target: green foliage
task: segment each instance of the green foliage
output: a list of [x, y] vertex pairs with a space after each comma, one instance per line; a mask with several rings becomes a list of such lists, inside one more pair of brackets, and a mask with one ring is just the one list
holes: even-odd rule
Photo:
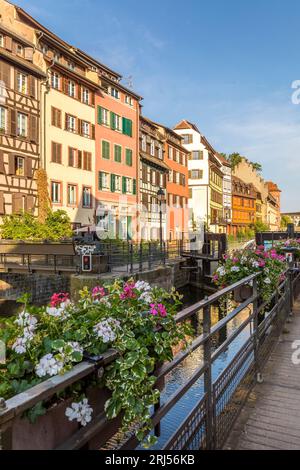
[[[111, 390], [111, 397], [105, 404], [106, 416], [111, 419], [123, 413], [122, 423], [124, 432], [135, 427], [137, 436], [142, 442], [151, 429], [150, 410], [157, 403], [160, 393], [156, 386], [155, 368], [164, 362], [172, 360], [174, 347], [188, 345], [187, 339], [193, 333], [189, 322], [176, 323], [175, 315], [181, 303], [179, 294], [173, 290], [169, 293], [164, 290], [141, 281], [135, 282], [131, 279], [126, 282], [117, 279], [113, 284], [95, 287], [91, 293], [86, 287], [80, 293], [80, 301], [75, 304], [71, 303], [66, 293], [53, 294], [50, 307], [35, 307], [28, 305], [28, 298], [24, 297], [24, 311], [16, 317], [5, 319], [4, 328], [0, 329], [0, 339], [4, 341], [7, 347], [7, 362], [0, 371], [0, 395], [6, 399], [31, 387], [57, 374], [63, 374], [73, 368], [75, 364], [82, 361], [84, 351], [90, 355], [102, 354], [110, 348], [116, 349], [120, 355], [115, 361], [105, 367], [104, 374], [100, 380], [93, 375], [67, 388], [63, 395], [55, 398], [77, 398], [91, 386], [104, 386]], [[40, 416], [47, 412], [47, 402], [40, 402], [25, 414], [33, 422]], [[148, 436], [144, 444], [149, 445], [153, 444], [153, 436]]]
[[255, 233], [260, 232], [265, 232], [270, 230], [269, 226], [261, 221], [257, 221], [250, 227], [252, 227]]
[[0, 228], [2, 239], [25, 240], [59, 240], [63, 238], [68, 238], [72, 236], [72, 232], [69, 218], [65, 211], [61, 210], [53, 212], [49, 211], [44, 223], [40, 223], [32, 214], [24, 212], [25, 213], [8, 215], [3, 217], [3, 222]]
[[293, 223], [293, 222], [290, 216], [286, 215], [282, 215], [281, 218], [281, 225], [280, 223], [281, 228], [286, 228], [288, 224]]
[[259, 173], [263, 172], [262, 171], [262, 165], [259, 163], [254, 162], [250, 162], [251, 165], [253, 169], [254, 170]]

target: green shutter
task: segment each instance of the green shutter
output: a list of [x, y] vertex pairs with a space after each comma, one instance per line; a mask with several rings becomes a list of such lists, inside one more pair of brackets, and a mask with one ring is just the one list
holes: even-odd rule
[[120, 145], [115, 145], [114, 148], [114, 158], [116, 162], [121, 162], [121, 153], [122, 149]]
[[126, 165], [131, 166], [132, 166], [132, 150], [128, 149], [126, 149]]
[[110, 125], [111, 129], [115, 130], [115, 113], [111, 112], [110, 113]]
[[111, 174], [111, 192], [115, 192], [115, 175], [113, 174]]
[[98, 124], [100, 124], [100, 126], [103, 122], [103, 110], [102, 112], [103, 108], [100, 106], [98, 106], [98, 111], [97, 115], [98, 113], [97, 120]]
[[133, 179], [133, 195], [136, 195], [136, 179]]
[[125, 194], [126, 194], [126, 177], [122, 176], [122, 193]]
[[102, 141], [102, 158], [109, 159], [110, 157], [110, 143], [106, 141]]
[[102, 178], [103, 172], [99, 171], [98, 174], [98, 186], [99, 190], [102, 190]]
[[129, 136], [132, 136], [132, 122], [131, 120], [124, 117], [122, 119], [122, 133]]

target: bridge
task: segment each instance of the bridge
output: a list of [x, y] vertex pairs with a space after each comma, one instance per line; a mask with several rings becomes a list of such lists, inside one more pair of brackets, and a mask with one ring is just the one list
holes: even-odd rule
[[[278, 447], [278, 431], [276, 440], [272, 427], [276, 426], [275, 417], [272, 424], [261, 421], [270, 432], [268, 438], [262, 436], [263, 424], [256, 426], [267, 406], [269, 414], [277, 414], [277, 423], [285, 413], [284, 425], [292, 437], [285, 446], [298, 446], [300, 431], [295, 419], [300, 415], [298, 408], [299, 386], [296, 381], [292, 374], [295, 368], [290, 360], [291, 339], [297, 338], [300, 321], [298, 317], [299, 305], [296, 300], [300, 291], [300, 275], [298, 269], [288, 269], [286, 277], [273, 293], [270, 306], [265, 313], [266, 303], [261, 300], [257, 287], [257, 274], [252, 275], [182, 310], [176, 317], [177, 323], [190, 319], [200, 311], [203, 325], [203, 331], [195, 337], [188, 350], [179, 351], [172, 361], [159, 365], [155, 372], [157, 387], [163, 391], [168, 375], [190, 358], [190, 354], [201, 351], [191, 374], [162, 402], [158, 402], [152, 414], [153, 431], [159, 438], [165, 433], [166, 417], [188, 393], [193, 393], [192, 405], [182, 420], [177, 420], [159, 448], [170, 450], [220, 449], [225, 447], [249, 448], [259, 444], [258, 439], [268, 448]], [[6, 401], [0, 400], [0, 428], [3, 449], [19, 449], [16, 437], [22, 435], [22, 448], [42, 448], [38, 437], [46, 430], [38, 427], [20, 431], [20, 416], [27, 410], [42, 400], [49, 399], [69, 386], [86, 377], [101, 373], [102, 368], [116, 359], [118, 351], [110, 350], [100, 357], [92, 358], [77, 365], [63, 376], [56, 376]], [[108, 396], [106, 390], [101, 390], [102, 394], [91, 422], [85, 428], [73, 427], [67, 431], [57, 433], [55, 429], [47, 429], [47, 435], [53, 438], [47, 443], [48, 449], [134, 449], [139, 445], [134, 435], [122, 435], [119, 430], [120, 417], [107, 421], [103, 405]], [[252, 286], [252, 291], [246, 300], [230, 308], [226, 315], [213, 325], [211, 311], [214, 305], [222, 299], [228, 301], [228, 296], [245, 285]], [[218, 359], [225, 354], [229, 357], [226, 366], [220, 369]], [[282, 343], [277, 342], [286, 332], [286, 324], [292, 335]], [[242, 425], [246, 431], [241, 440], [234, 441]], [[57, 415], [47, 426], [53, 426], [60, 420]], [[241, 347], [236, 341], [241, 335], [243, 339]], [[253, 405], [253, 394], [257, 395], [257, 405]], [[244, 415], [247, 419], [241, 425], [239, 420]], [[226, 327], [227, 335], [221, 335]], [[281, 407], [275, 412], [278, 402]], [[242, 315], [240, 323], [235, 322]], [[256, 432], [256, 441], [252, 437]], [[54, 412], [59, 413], [58, 407]]]

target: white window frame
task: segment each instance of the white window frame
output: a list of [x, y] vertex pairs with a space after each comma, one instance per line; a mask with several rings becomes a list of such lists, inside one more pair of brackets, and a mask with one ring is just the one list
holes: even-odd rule
[[173, 147], [169, 146], [168, 151], [168, 158], [171, 160], [173, 160]]
[[155, 142], [152, 138], [150, 142], [150, 154], [151, 156], [155, 156]]
[[116, 114], [114, 116], [115, 124], [114, 122], [115, 126], [115, 130], [120, 131], [121, 133], [122, 129], [122, 120], [120, 115]]
[[70, 80], [68, 83], [68, 95], [73, 98], [77, 97], [76, 96], [76, 85], [74, 81]]
[[118, 89], [114, 87], [110, 87], [110, 95], [116, 99], [120, 99], [120, 94]]
[[4, 35], [2, 34], [0, 34], [0, 47], [4, 47]]
[[60, 88], [60, 83], [61, 77], [57, 72], [53, 72], [52, 75], [51, 80], [52, 84], [52, 88], [56, 89], [57, 90], [61, 89]]
[[88, 104], [89, 104], [90, 100], [90, 94], [89, 89], [84, 87], [83, 90], [82, 95], [82, 99], [83, 103]]
[[115, 175], [115, 191], [121, 191], [121, 177], [119, 175]]
[[7, 119], [7, 112], [5, 107], [1, 106], [0, 107], [0, 129], [3, 133], [4, 132], [6, 131]]
[[102, 124], [107, 125], [105, 126], [109, 126], [109, 110], [105, 109], [107, 108], [102, 108], [103, 113], [102, 114]]
[[90, 123], [86, 121], [81, 121], [82, 127], [81, 132], [84, 137], [90, 137]]
[[91, 188], [86, 186], [83, 186], [82, 196], [83, 204], [82, 204], [84, 208], [90, 208], [91, 206]]
[[102, 189], [109, 189], [109, 173], [105, 172], [102, 172], [101, 176], [102, 178]]
[[[68, 115], [68, 130], [72, 132], [76, 132], [76, 118], [74, 116], [70, 115]], [[72, 122], [72, 126], [71, 124]]]
[[132, 191], [132, 179], [130, 178], [126, 178], [126, 193], [131, 193]]
[[[77, 192], [76, 185], [72, 184], [68, 184], [67, 189], [67, 201], [68, 205], [70, 205], [75, 206], [77, 203]], [[72, 196], [72, 202], [71, 199], [71, 194]], [[72, 192], [71, 190], [72, 188]]]
[[[61, 183], [60, 183], [56, 181], [51, 181], [51, 201], [53, 204], [57, 204], [61, 203]], [[57, 199], [56, 197], [54, 201], [53, 195], [57, 196]], [[53, 189], [54, 187], [54, 191]]]
[[146, 136], [145, 134], [142, 134], [142, 151], [146, 152], [147, 147]]
[[23, 94], [27, 94], [28, 90], [28, 75], [22, 72], [18, 71], [17, 74], [17, 90], [18, 92]]
[[25, 158], [20, 156], [16, 156], [15, 159], [15, 174], [16, 176], [20, 176], [24, 177], [25, 175]]
[[24, 47], [19, 43], [17, 43], [17, 55], [22, 56], [24, 55]]
[[28, 127], [27, 123], [28, 117], [24, 113], [18, 112], [17, 115], [17, 135], [21, 137], [27, 137], [27, 133]]
[[163, 145], [159, 144], [158, 149], [158, 157], [159, 159], [163, 159], [163, 155], [162, 146]]

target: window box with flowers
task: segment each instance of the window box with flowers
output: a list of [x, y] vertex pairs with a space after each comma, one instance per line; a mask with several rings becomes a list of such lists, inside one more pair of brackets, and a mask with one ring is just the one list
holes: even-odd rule
[[[157, 385], [154, 373], [158, 365], [173, 358], [173, 351], [176, 346], [187, 343], [186, 338], [191, 335], [190, 323], [176, 324], [175, 315], [181, 302], [179, 294], [173, 290], [169, 293], [160, 288], [152, 287], [147, 282], [130, 280], [126, 281], [117, 280], [112, 284], [94, 287], [91, 292], [86, 288], [80, 292], [80, 298], [76, 303], [71, 301], [67, 293], [53, 294], [49, 307], [34, 307], [29, 305], [27, 297], [23, 297], [24, 308], [18, 316], [5, 319], [0, 334], [0, 339], [5, 342], [7, 349], [7, 361], [0, 370], [0, 396], [7, 400], [52, 377], [64, 374], [82, 361], [84, 356], [100, 356], [112, 348], [118, 352], [117, 358], [104, 368], [102, 377], [86, 378], [66, 387], [63, 392], [53, 394], [51, 400], [41, 401], [14, 422], [12, 440], [14, 449], [51, 449], [59, 446], [81, 426], [85, 426], [103, 410], [113, 425], [110, 432], [115, 433], [120, 424], [125, 432], [133, 428], [140, 442], [151, 428], [150, 409], [159, 399], [161, 384]], [[152, 444], [155, 436], [148, 436], [146, 445]]]

